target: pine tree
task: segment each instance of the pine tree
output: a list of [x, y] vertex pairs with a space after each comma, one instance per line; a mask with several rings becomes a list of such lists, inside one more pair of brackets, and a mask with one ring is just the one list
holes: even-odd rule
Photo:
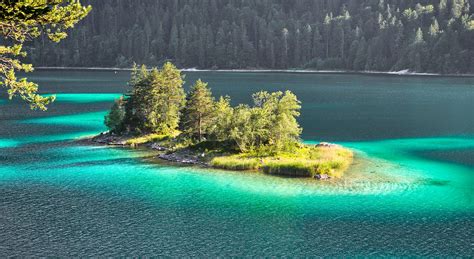
[[180, 71], [172, 63], [168, 62], [163, 65], [162, 69], [151, 73], [150, 84], [151, 88], [149, 94], [149, 99], [148, 104], [152, 111], [149, 114], [153, 113], [157, 116], [149, 115], [154, 118], [148, 120], [153, 123], [152, 131], [164, 134], [172, 134], [177, 129], [180, 118], [180, 112], [185, 103], [185, 95], [183, 87], [184, 81]]
[[123, 129], [125, 114], [124, 100], [122, 96], [121, 98], [115, 101], [109, 113], [105, 116], [104, 120], [104, 124], [107, 126], [110, 131], [118, 133], [121, 133]]
[[433, 19], [433, 23], [430, 26], [429, 31], [429, 35], [432, 37], [436, 37], [439, 33], [439, 25], [437, 20], [435, 19]]
[[180, 71], [172, 64], [167, 61], [160, 70], [154, 68], [149, 71], [143, 64], [139, 70], [137, 66], [134, 66], [129, 84], [132, 89], [127, 95], [125, 106], [125, 111], [124, 126], [132, 132], [145, 133], [173, 134], [177, 128], [179, 121], [180, 113], [185, 101], [185, 96], [183, 86], [184, 82]]
[[183, 128], [184, 133], [194, 138], [195, 137], [201, 142], [204, 136], [207, 136], [210, 132], [215, 113], [214, 112], [214, 100], [212, 96], [211, 90], [207, 87], [207, 83], [202, 82], [199, 78], [191, 88], [187, 96], [186, 100], [186, 104], [183, 111], [182, 130]]
[[218, 101], [214, 105], [214, 118], [212, 124], [210, 128], [210, 132], [214, 140], [221, 141], [221, 142], [229, 140], [229, 134], [232, 128], [232, 123], [234, 116], [234, 109], [230, 103], [230, 98], [227, 96], [223, 97], [221, 96]]
[[144, 130], [144, 125], [146, 120], [147, 108], [147, 99], [148, 72], [147, 68], [143, 64], [140, 68], [135, 64], [134, 64], [131, 75], [131, 78], [128, 84], [131, 89], [126, 95], [125, 104], [125, 111], [124, 126], [128, 131], [139, 132]]
[[[432, 72], [473, 73], [470, 59], [474, 54], [472, 47], [474, 26], [470, 0], [378, 1], [380, 0], [340, 1], [316, 0], [312, 1], [297, 1], [293, 4], [279, 0], [253, 1], [201, 1], [196, 3], [188, 1], [156, 1], [136, 3], [132, 0], [122, 0], [119, 6], [111, 0], [102, 0], [93, 2], [94, 8], [89, 19], [85, 19], [62, 44], [53, 45], [39, 39], [23, 46], [32, 53], [28, 61], [44, 66], [112, 66], [129, 67], [132, 61], [154, 65], [163, 63], [170, 59], [181, 67], [222, 68], [285, 68], [308, 67], [322, 69], [353, 69], [357, 67], [383, 71], [393, 69], [414, 69], [412, 44], [418, 28], [422, 29], [424, 39], [421, 69]], [[363, 65], [353, 66], [362, 36], [366, 42], [365, 50], [367, 56]], [[132, 11], [124, 6], [135, 6]], [[432, 57], [443, 64], [437, 65]]]

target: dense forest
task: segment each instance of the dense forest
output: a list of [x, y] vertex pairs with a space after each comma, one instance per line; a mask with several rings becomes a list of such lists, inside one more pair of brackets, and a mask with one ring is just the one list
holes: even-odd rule
[[31, 54], [28, 61], [37, 66], [68, 66], [131, 67], [134, 62], [155, 66], [170, 60], [180, 67], [221, 69], [240, 68], [268, 68], [277, 69], [300, 68], [313, 69], [391, 71], [407, 70], [419, 72], [456, 73], [474, 73], [474, 27], [473, 0], [251, 0], [177, 0], [173, 1], [155, 0], [90, 0], [81, 2], [94, 6], [89, 16], [71, 31], [69, 37], [58, 44], [39, 39], [28, 44]]

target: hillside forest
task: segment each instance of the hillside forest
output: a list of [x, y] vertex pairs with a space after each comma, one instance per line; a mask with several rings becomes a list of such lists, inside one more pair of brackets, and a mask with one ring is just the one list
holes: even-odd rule
[[68, 38], [59, 43], [53, 43], [41, 38], [27, 44], [30, 54], [28, 58], [35, 66], [92, 67], [131, 67], [134, 62], [151, 66], [159, 66], [169, 60], [182, 68], [218, 69], [302, 69], [368, 71], [393, 71], [408, 70], [414, 72], [428, 72], [449, 74], [474, 73], [474, 27], [473, 0], [260, 0], [178, 0], [174, 1], [154, 0], [88, 0], [81, 3], [92, 5], [93, 10], [70, 34]]

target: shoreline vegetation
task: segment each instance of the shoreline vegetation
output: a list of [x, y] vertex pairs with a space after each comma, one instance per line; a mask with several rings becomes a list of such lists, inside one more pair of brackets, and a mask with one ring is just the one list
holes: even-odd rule
[[[268, 69], [264, 68], [260, 69], [206, 69], [186, 68], [182, 68], [181, 71], [184, 72], [226, 72], [249, 73], [304, 73], [327, 74], [350, 74], [373, 75], [382, 75], [405, 76], [424, 76], [447, 77], [474, 77], [474, 74], [453, 74], [431, 73], [426, 73], [412, 72], [408, 70], [392, 71], [368, 71], [346, 70], [325, 70], [303, 69]], [[35, 67], [36, 70], [82, 70], [105, 71], [131, 71], [135, 68], [101, 67]]]
[[295, 154], [289, 153], [273, 155], [266, 155], [260, 156], [256, 154], [248, 153], [240, 153], [233, 151], [223, 151], [217, 148], [213, 149], [203, 148], [203, 145], [181, 147], [175, 144], [177, 140], [164, 135], [126, 136], [118, 135], [108, 132], [104, 132], [87, 140], [95, 144], [121, 147], [128, 148], [143, 148], [159, 152], [154, 158], [163, 162], [167, 162], [181, 166], [191, 166], [206, 167], [234, 171], [249, 171], [260, 172], [270, 175], [289, 177], [314, 178], [320, 180], [327, 180], [333, 178], [337, 179], [341, 178], [351, 165], [353, 161], [353, 152], [339, 145], [330, 143], [323, 142], [313, 145], [301, 145], [299, 152]]
[[309, 177], [324, 180], [332, 178], [340, 178], [353, 162], [353, 152], [340, 146], [328, 143], [321, 143], [317, 145], [309, 145], [301, 143], [300, 136], [302, 130], [297, 120], [300, 114], [301, 103], [291, 91], [273, 92], [260, 91], [252, 95], [253, 105], [241, 104], [232, 107], [230, 97], [224, 95], [215, 100], [207, 83], [197, 80], [187, 94], [184, 90], [184, 74], [168, 61], [162, 68], [133, 67], [129, 84], [132, 89], [115, 102], [104, 121], [110, 131], [91, 138], [94, 143], [135, 147], [146, 147], [159, 151], [159, 159], [186, 165], [196, 165], [236, 171], [260, 171], [267, 174], [294, 177]]

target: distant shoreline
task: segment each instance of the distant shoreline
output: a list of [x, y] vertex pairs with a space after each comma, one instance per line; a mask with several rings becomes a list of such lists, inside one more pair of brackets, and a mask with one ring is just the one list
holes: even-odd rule
[[[284, 69], [202, 69], [188, 68], [184, 68], [180, 71], [189, 72], [227, 72], [250, 73], [305, 73], [312, 74], [310, 73], [319, 74], [352, 74], [375, 75], [383, 75], [406, 76], [425, 76], [448, 77], [474, 77], [474, 74], [450, 74], [428, 73], [419, 73], [409, 72], [408, 70], [396, 71], [356, 71], [334, 70], [328, 70]], [[35, 67], [35, 69], [40, 70], [81, 70], [104, 71], [131, 71], [133, 68], [124, 68], [102, 67]]]

